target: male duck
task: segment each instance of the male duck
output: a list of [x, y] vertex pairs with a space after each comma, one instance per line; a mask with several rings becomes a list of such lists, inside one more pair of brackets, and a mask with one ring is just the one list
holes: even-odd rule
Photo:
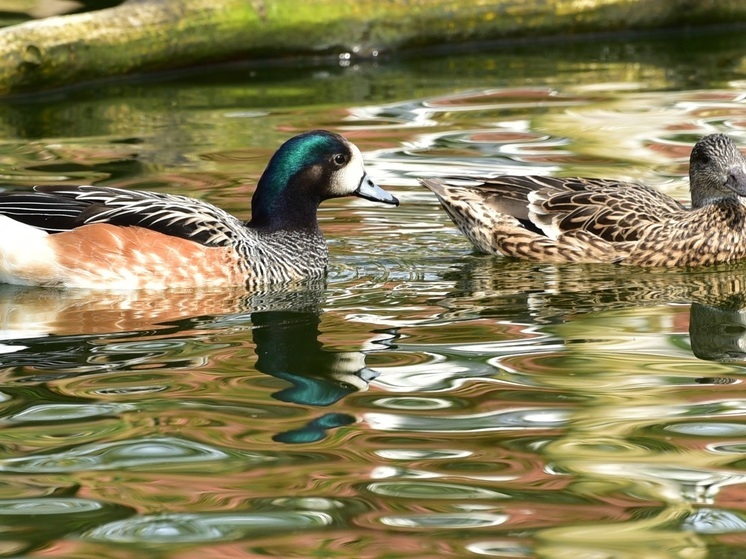
[[[619, 263], [651, 267], [700, 266], [737, 261], [746, 257], [746, 161], [729, 137], [714, 133], [699, 140], [692, 150], [689, 170], [692, 207], [688, 209], [665, 194], [643, 185], [598, 179], [527, 176], [505, 176], [490, 178], [459, 177], [456, 185], [453, 180], [423, 179], [422, 184], [433, 191], [454, 222], [479, 251], [521, 259], [554, 263]], [[478, 181], [479, 185], [465, 185], [464, 181]]]
[[317, 207], [324, 199], [352, 195], [397, 206], [397, 199], [373, 183], [367, 175], [359, 149], [339, 135], [325, 131], [312, 131], [291, 138], [273, 155], [252, 197], [252, 220], [247, 223], [206, 202], [182, 196], [95, 186], [37, 186], [34, 192], [0, 194], [0, 281], [11, 284], [122, 289], [245, 285], [250, 288], [268, 284], [323, 277], [328, 259], [327, 247], [317, 222]]

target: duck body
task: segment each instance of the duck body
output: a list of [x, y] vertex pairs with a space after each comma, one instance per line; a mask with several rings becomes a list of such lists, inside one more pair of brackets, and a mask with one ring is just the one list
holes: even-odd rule
[[149, 289], [232, 286], [245, 284], [248, 288], [324, 277], [329, 254], [315, 215], [319, 204], [328, 198], [352, 195], [391, 204], [399, 202], [367, 177], [359, 150], [341, 136], [323, 131], [314, 131], [291, 138], [274, 155], [257, 186], [252, 203], [252, 219], [246, 223], [212, 204], [183, 196], [96, 186], [37, 186], [33, 192], [0, 193], [0, 281], [11, 284], [116, 289]]
[[464, 177], [444, 179], [422, 179], [423, 185], [433, 191], [452, 220], [479, 251], [521, 259], [557, 263], [616, 263], [654, 267], [702, 266], [746, 260], [746, 161], [729, 138], [719, 133], [705, 137], [695, 145], [690, 160], [691, 209], [649, 186], [602, 179], [525, 176], [507, 176], [491, 178]]

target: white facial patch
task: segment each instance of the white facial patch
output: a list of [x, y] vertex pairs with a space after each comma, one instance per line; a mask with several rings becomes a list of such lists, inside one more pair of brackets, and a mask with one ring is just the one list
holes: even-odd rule
[[354, 144], [348, 143], [347, 145], [350, 150], [351, 158], [346, 165], [334, 173], [331, 178], [330, 193], [336, 196], [346, 196], [355, 192], [360, 185], [366, 173], [361, 152]]

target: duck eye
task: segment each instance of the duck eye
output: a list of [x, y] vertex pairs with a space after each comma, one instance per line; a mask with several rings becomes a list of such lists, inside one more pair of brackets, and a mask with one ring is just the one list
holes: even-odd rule
[[347, 163], [348, 159], [346, 155], [344, 154], [338, 153], [333, 156], [333, 161], [336, 165], [341, 167], [342, 166]]
[[707, 155], [702, 155], [699, 159], [700, 163], [705, 165], [710, 163], [711, 162], [711, 158]]

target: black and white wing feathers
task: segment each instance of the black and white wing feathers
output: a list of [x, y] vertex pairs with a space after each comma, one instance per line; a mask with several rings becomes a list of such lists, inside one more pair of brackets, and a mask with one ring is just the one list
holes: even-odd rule
[[122, 226], [140, 226], [166, 234], [191, 240], [209, 246], [227, 246], [232, 244], [244, 225], [242, 221], [209, 203], [179, 195], [127, 190], [109, 187], [44, 185], [35, 187], [34, 192], [20, 193], [9, 193], [0, 195], [0, 213], [17, 220], [53, 233], [72, 229], [86, 224], [105, 223]]

